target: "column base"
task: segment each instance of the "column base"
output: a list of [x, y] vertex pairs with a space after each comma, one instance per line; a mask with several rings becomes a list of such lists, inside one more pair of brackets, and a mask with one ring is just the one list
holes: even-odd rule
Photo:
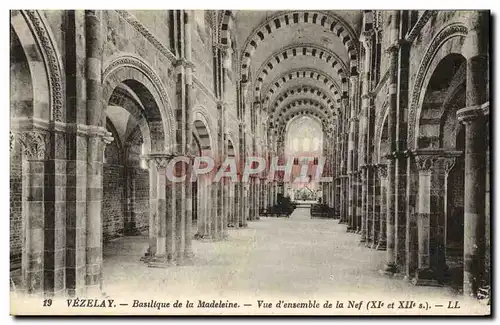
[[416, 272], [415, 276], [412, 280], [411, 282], [416, 286], [442, 286], [437, 280], [435, 277], [435, 274], [433, 270], [427, 268], [425, 269], [418, 269]]
[[154, 254], [151, 249], [151, 247], [148, 247], [144, 255], [140, 259], [140, 261], [147, 263], [148, 263], [153, 259], [154, 255]]
[[396, 274], [398, 270], [397, 269], [397, 265], [393, 263], [387, 263], [384, 267], [384, 269], [380, 270], [379, 273], [385, 275], [394, 276], [394, 274]]
[[195, 256], [193, 252], [185, 252], [182, 258], [177, 260], [175, 264], [178, 266], [194, 265], [193, 264], [195, 263], [193, 261]]
[[383, 240], [379, 241], [377, 245], [376, 250], [383, 251], [387, 250], [386, 249], [386, 241], [381, 241]]
[[148, 264], [148, 267], [155, 268], [166, 268], [170, 267], [175, 266], [175, 264], [172, 259], [172, 258], [166, 255], [161, 255], [163, 256], [154, 256]]
[[195, 233], [194, 239], [202, 241], [213, 241], [213, 237], [214, 238], [211, 234], [201, 234], [197, 233], [196, 235]]

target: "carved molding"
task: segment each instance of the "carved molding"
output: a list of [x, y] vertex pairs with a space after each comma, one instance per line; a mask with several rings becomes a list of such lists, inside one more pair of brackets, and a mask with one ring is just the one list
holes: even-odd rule
[[62, 70], [60, 64], [60, 57], [55, 48], [48, 30], [42, 18], [37, 10], [23, 10], [21, 12], [28, 23], [32, 25], [37, 42], [38, 41], [40, 49], [44, 58], [44, 64], [46, 65], [46, 69], [49, 75], [50, 93], [51, 103], [52, 119], [56, 121], [63, 121], [63, 95]]
[[157, 131], [162, 133], [163, 136], [166, 131], [168, 134], [167, 140], [170, 140], [170, 145], [174, 145], [175, 133], [174, 129], [176, 125], [172, 110], [171, 102], [165, 88], [164, 84], [151, 67], [140, 59], [130, 55], [124, 55], [113, 60], [104, 70], [102, 74], [102, 78], [103, 82], [107, 80], [109, 76], [114, 70], [124, 66], [132, 67], [137, 69], [143, 73], [152, 83], [159, 95], [163, 106], [168, 127], [164, 130], [159, 128]]
[[426, 78], [429, 67], [438, 51], [446, 40], [455, 36], [464, 36], [468, 33], [468, 29], [464, 24], [458, 23], [453, 23], [446, 26], [434, 37], [421, 61], [414, 83], [411, 100], [409, 113], [408, 138], [408, 145], [411, 149], [415, 147], [415, 131], [417, 115], [416, 117], [421, 95], [423, 89], [424, 79]]
[[134, 16], [126, 10], [115, 10], [120, 16], [132, 26], [140, 33], [154, 46], [166, 57], [172, 62], [176, 61], [177, 57], [162, 43]]
[[48, 132], [53, 132], [71, 134], [75, 134], [79, 136], [92, 137], [101, 137], [105, 142], [109, 143], [114, 140], [111, 133], [106, 130], [106, 128], [98, 126], [50, 121], [34, 118], [16, 118], [11, 121], [11, 129], [14, 134], [21, 132], [30, 132], [32, 131], [45, 133]]
[[405, 38], [406, 41], [413, 42], [416, 38], [420, 32], [421, 30], [429, 20], [430, 18], [436, 14], [437, 14], [437, 11], [433, 10], [425, 10], [423, 14], [419, 17], [417, 21], [413, 27], [407, 34]]

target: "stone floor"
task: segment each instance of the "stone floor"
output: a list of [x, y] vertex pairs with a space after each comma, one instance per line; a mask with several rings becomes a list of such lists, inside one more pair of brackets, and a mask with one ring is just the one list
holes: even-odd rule
[[290, 218], [262, 218], [258, 221], [249, 222], [249, 228], [229, 230], [229, 240], [214, 243], [193, 241], [194, 259], [190, 265], [172, 267], [163, 269], [149, 268], [139, 260], [147, 248], [147, 236], [125, 237], [106, 244], [104, 252], [104, 291], [111, 296], [143, 295], [146, 300], [155, 297], [178, 299], [237, 299], [243, 303], [256, 304], [256, 299], [303, 299], [327, 299], [334, 301], [341, 299], [381, 299], [426, 301], [434, 300], [447, 305], [449, 300], [460, 299], [450, 289], [443, 287], [416, 287], [403, 279], [386, 277], [378, 272], [384, 266], [385, 252], [373, 250], [359, 245], [359, 235], [345, 232], [345, 225], [339, 225], [338, 220], [324, 219], [310, 219], [309, 208], [297, 208]]

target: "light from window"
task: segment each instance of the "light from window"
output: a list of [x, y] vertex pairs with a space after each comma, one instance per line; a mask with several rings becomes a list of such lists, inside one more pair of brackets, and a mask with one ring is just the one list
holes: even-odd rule
[[141, 146], [141, 151], [140, 164], [140, 168], [143, 169], [148, 169], [148, 165], [146, 159], [144, 158], [146, 154], [146, 150], [145, 143], [142, 143]]

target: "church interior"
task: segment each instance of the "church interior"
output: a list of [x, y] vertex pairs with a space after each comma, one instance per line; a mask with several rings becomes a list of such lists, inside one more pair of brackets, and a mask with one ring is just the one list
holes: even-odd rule
[[[113, 288], [137, 280], [134, 290], [160, 290], [159, 278], [180, 290], [222, 290], [219, 275], [232, 290], [275, 289], [280, 285], [301, 293], [329, 289], [333, 286], [377, 286], [409, 291], [449, 289], [460, 295], [480, 299], [489, 298], [491, 278], [490, 169], [490, 72], [489, 43], [490, 15], [488, 11], [389, 10], [281, 11], [229, 10], [11, 10], [10, 19], [10, 292], [46, 296], [80, 296], [114, 292]], [[202, 177], [193, 182], [170, 182], [166, 177], [168, 162], [178, 156], [212, 157], [218, 169], [227, 156], [235, 158], [242, 167], [249, 157], [295, 157], [294, 165], [305, 157], [326, 159], [324, 173], [331, 181], [294, 183], [268, 178], [265, 172], [250, 176], [248, 182], [234, 182], [228, 179], [216, 184]], [[312, 265], [316, 274], [331, 274], [333, 284], [303, 283], [293, 277], [310, 275]], [[321, 218], [310, 219], [313, 205], [318, 207]], [[287, 218], [273, 218], [285, 209]], [[181, 165], [175, 172], [186, 172]]]

